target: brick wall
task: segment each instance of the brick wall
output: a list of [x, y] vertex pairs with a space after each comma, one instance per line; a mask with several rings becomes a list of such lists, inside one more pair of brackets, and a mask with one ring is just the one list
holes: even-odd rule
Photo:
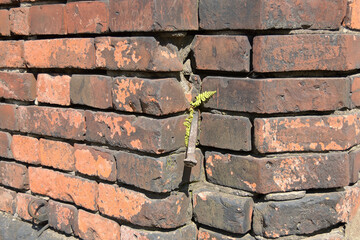
[[[53, 230], [82, 239], [121, 240], [144, 239], [204, 240], [305, 239], [345, 239], [344, 228], [354, 217], [360, 204], [360, 186], [357, 182], [360, 168], [360, 11], [360, 0], [156, 0], [63, 1], [29, 0], [0, 0], [0, 211], [13, 215], [25, 222], [33, 221], [27, 209], [31, 200], [47, 200], [48, 222]], [[191, 100], [202, 91], [216, 91], [215, 95], [202, 106], [198, 149], [196, 150], [197, 166], [190, 168], [185, 166], [184, 123]]]

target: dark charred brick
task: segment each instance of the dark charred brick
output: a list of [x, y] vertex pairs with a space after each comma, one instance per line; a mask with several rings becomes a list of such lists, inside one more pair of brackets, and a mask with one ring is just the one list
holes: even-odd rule
[[288, 35], [258, 36], [253, 39], [253, 64], [255, 72], [278, 72], [301, 71], [319, 70], [330, 71], [347, 71], [360, 68], [360, 48], [358, 47], [360, 43], [360, 36], [348, 34], [336, 34], [332, 35], [320, 34], [305, 34], [301, 35]]
[[235, 237], [223, 234], [224, 233], [218, 233], [207, 229], [201, 228], [200, 228], [198, 232], [198, 240], [254, 240], [256, 239], [249, 234], [248, 234], [244, 236]]
[[202, 113], [201, 129], [200, 136], [200, 144], [206, 146], [236, 150], [251, 151], [251, 124], [248, 118], [235, 116], [219, 115], [206, 113]]
[[299, 234], [308, 234], [330, 227], [334, 226], [342, 221], [342, 206], [340, 204], [344, 193], [338, 192], [333, 193], [319, 194], [309, 194], [305, 197], [298, 200], [260, 203], [255, 205], [253, 221], [253, 229], [255, 234], [270, 238], [275, 238], [286, 235]]
[[121, 226], [121, 239], [125, 240], [128, 239], [134, 239], [155, 240], [161, 239], [182, 240], [196, 240], [197, 238], [197, 229], [195, 224], [194, 223], [190, 223], [190, 224], [175, 230], [167, 232], [154, 231], [150, 231], [139, 229], [132, 228], [124, 225]]
[[112, 32], [135, 31], [170, 31], [193, 30], [198, 30], [198, 4], [196, 0], [182, 0], [184, 1], [164, 0], [157, 1], [155, 0], [126, 0], [120, 1], [114, 0], [110, 0], [110, 29]]
[[67, 234], [72, 234], [77, 228], [78, 210], [74, 206], [57, 202], [50, 200], [48, 206], [49, 226], [61, 232], [63, 232]]
[[1, 129], [14, 130], [18, 130], [17, 111], [17, 105], [7, 104], [0, 103], [0, 127]]
[[56, 34], [66, 34], [65, 16], [65, 5], [61, 4], [54, 4], [50, 5], [42, 5], [34, 6], [30, 7], [29, 13], [30, 27], [30, 35], [42, 35], [47, 34], [45, 35]]
[[0, 131], [0, 157], [9, 158], [13, 157], [12, 156], [12, 152], [10, 147], [11, 147], [12, 138], [10, 134], [9, 133]]
[[99, 195], [97, 199], [99, 210], [102, 214], [132, 223], [139, 226], [154, 227], [169, 229], [181, 226], [190, 221], [191, 215], [190, 199], [184, 193], [180, 192], [174, 193], [167, 197], [163, 198], [148, 198], [145, 194], [124, 188], [100, 183], [99, 186]]
[[0, 54], [0, 67], [3, 68], [23, 68], [25, 67], [24, 56], [24, 41], [20, 40], [21, 41], [0, 41], [0, 49], [5, 49], [8, 51], [1, 51]]
[[4, 72], [0, 72], [0, 98], [12, 99], [24, 101], [31, 101], [35, 100], [36, 96], [36, 80], [33, 74], [27, 73]]
[[19, 120], [20, 131], [25, 132], [56, 137], [60, 137], [70, 139], [83, 140], [85, 137], [85, 115], [84, 111], [72, 109], [52, 108], [48, 107], [28, 106], [21, 106], [18, 108], [19, 116], [18, 122]]
[[[194, 168], [189, 169], [184, 166], [185, 153], [173, 154], [168, 156], [156, 158], [153, 157], [143, 156], [125, 152], [120, 152], [116, 155], [118, 172], [117, 173], [117, 178], [119, 182], [138, 187], [153, 192], [168, 192], [177, 188], [184, 181], [192, 182], [193, 181], [199, 181], [202, 167], [203, 159], [201, 151], [197, 149], [196, 154], [198, 163]], [[187, 174], [189, 176], [183, 176]], [[184, 179], [186, 177], [189, 179]]]
[[193, 47], [192, 48], [194, 53], [196, 68], [200, 70], [217, 70], [221, 71], [242, 72], [250, 72], [250, 54], [251, 46], [247, 37], [245, 36], [205, 36], [197, 35], [195, 38]]
[[360, 164], [360, 151], [359, 149], [355, 149], [357, 150], [352, 151], [349, 153], [350, 161], [350, 183], [354, 183], [358, 181], [359, 180]]
[[350, 0], [352, 1], [348, 1], [348, 4], [347, 13], [343, 23], [343, 25], [351, 29], [360, 30], [360, 1], [358, 0]]
[[30, 7], [20, 7], [18, 8], [14, 8], [10, 9], [10, 27], [11, 33], [18, 35], [29, 35], [30, 33], [30, 21], [29, 17]]
[[194, 191], [193, 196], [193, 208], [195, 221], [202, 224], [234, 233], [247, 233], [251, 228], [251, 221], [254, 201], [250, 198], [245, 198], [225, 193], [222, 193], [208, 187], [204, 187]]
[[70, 85], [70, 96], [72, 104], [79, 104], [88, 106], [96, 108], [106, 109], [112, 107], [112, 97], [111, 93], [112, 89], [112, 79], [111, 77], [96, 75], [72, 75]]
[[113, 70], [138, 71], [168, 72], [177, 71], [181, 71], [183, 68], [177, 48], [170, 44], [166, 46], [162, 46], [152, 37], [101, 37], [95, 38], [96, 56], [96, 66], [99, 68]]
[[87, 129], [86, 138], [87, 140], [131, 149], [159, 154], [178, 149], [184, 145], [185, 128], [183, 124], [186, 116], [180, 116], [163, 119], [153, 119], [145, 117], [138, 117], [131, 115], [121, 115], [113, 113], [107, 113], [86, 111], [86, 119]]
[[359, 117], [357, 113], [344, 115], [322, 116], [285, 117], [273, 118], [255, 119], [254, 123], [255, 133], [255, 145], [258, 150], [263, 153], [270, 152], [283, 152], [306, 151], [318, 151], [341, 150], [345, 150], [358, 143], [360, 134], [359, 124]]
[[303, 28], [310, 29], [338, 29], [345, 15], [346, 9], [346, 0], [307, 0], [299, 2], [295, 2], [291, 0], [204, 0], [200, 0], [199, 6], [200, 28], [211, 30], [232, 29], [248, 29], [252, 30], [277, 29], [299, 29]]
[[132, 78], [121, 77], [115, 79], [113, 87], [113, 101], [114, 105], [117, 110], [157, 115], [165, 115], [174, 113], [184, 111], [190, 106], [185, 96], [184, 90], [176, 79], [171, 78], [163, 79], [155, 79]]
[[10, 36], [10, 26], [9, 15], [9, 11], [5, 9], [1, 9], [0, 12], [0, 36]]
[[22, 190], [25, 190], [29, 189], [29, 183], [28, 170], [26, 166], [19, 164], [11, 162], [0, 161], [0, 184], [10, 187]]
[[16, 210], [16, 192], [2, 187], [0, 185], [0, 211], [6, 212], [12, 214], [14, 214]]
[[258, 158], [250, 156], [243, 156], [228, 154], [224, 154], [213, 152], [206, 152], [206, 168], [207, 178], [210, 182], [221, 185], [258, 193], [265, 194], [273, 192], [282, 192], [295, 190], [333, 188], [347, 186], [349, 183], [349, 159], [347, 153], [309, 154]]
[[269, 79], [230, 78], [222, 77], [207, 77], [203, 80], [202, 87], [203, 91], [216, 91], [216, 94], [205, 103], [205, 107], [222, 110], [244, 112], [267, 113], [295, 112], [310, 111], [326, 111], [340, 109], [345, 107], [350, 108], [349, 93], [349, 79], [345, 78], [291, 78]]

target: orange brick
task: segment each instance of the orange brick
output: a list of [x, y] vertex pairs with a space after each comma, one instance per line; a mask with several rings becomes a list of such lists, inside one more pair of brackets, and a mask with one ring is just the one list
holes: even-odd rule
[[17, 117], [17, 105], [7, 104], [0, 103], [0, 129], [14, 130], [18, 130]]
[[0, 49], [6, 49], [6, 51], [0, 51], [0, 67], [5, 68], [21, 68], [25, 67], [24, 56], [24, 41], [0, 41]]
[[1, 9], [0, 12], [0, 36], [9, 36], [10, 34], [10, 26], [9, 15], [9, 11], [4, 9]]
[[37, 100], [40, 102], [50, 103], [53, 104], [66, 105], [66, 106], [70, 105], [70, 83], [71, 77], [66, 75], [62, 75], [52, 76], [48, 74], [39, 74], [37, 80]]
[[74, 171], [75, 167], [74, 148], [70, 144], [63, 142], [48, 140], [44, 139], [40, 139], [39, 148], [39, 156], [41, 164], [42, 165], [51, 167], [68, 171]]
[[14, 214], [16, 210], [16, 192], [11, 190], [5, 189], [7, 188], [0, 187], [0, 211], [3, 211], [12, 214]]
[[28, 206], [30, 202], [30, 201], [38, 199], [40, 198], [38, 198], [29, 194], [19, 193], [17, 193], [16, 200], [16, 212], [21, 219], [30, 221], [33, 218], [29, 215], [28, 210]]
[[38, 164], [40, 163], [39, 158], [39, 143], [38, 139], [31, 137], [24, 136], [18, 135], [14, 135], [13, 138], [11, 145], [11, 149], [15, 160], [17, 160], [23, 162], [34, 164]]
[[20, 35], [29, 35], [30, 33], [29, 14], [30, 7], [22, 7], [18, 8], [12, 8], [10, 11], [10, 29], [13, 34]]
[[360, 28], [360, 0], [348, 0], [348, 6], [347, 13], [346, 17], [344, 21], [344, 25], [349, 28], [359, 30]]

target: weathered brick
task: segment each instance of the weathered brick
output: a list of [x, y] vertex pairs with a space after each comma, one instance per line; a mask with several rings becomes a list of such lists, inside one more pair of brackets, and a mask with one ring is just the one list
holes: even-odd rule
[[116, 181], [116, 164], [115, 159], [112, 152], [103, 149], [79, 144], [75, 144], [74, 152], [75, 162], [76, 171], [86, 175], [99, 177], [101, 179], [111, 181]]
[[343, 193], [339, 192], [333, 192], [335, 193], [315, 194], [307, 194], [307, 196], [298, 200], [260, 203], [255, 205], [253, 221], [253, 230], [255, 234], [270, 238], [275, 238], [286, 235], [299, 234], [308, 234], [330, 227], [334, 226], [339, 223], [343, 222], [342, 217], [344, 209], [341, 204]]
[[112, 89], [112, 79], [111, 77], [96, 75], [72, 75], [70, 85], [70, 96], [72, 104], [79, 104], [88, 106], [96, 108], [106, 109], [112, 107], [112, 97], [111, 93]]
[[[326, 239], [327, 240], [345, 240], [348, 238], [345, 238], [344, 234], [341, 230], [337, 232], [332, 232], [328, 233], [320, 234], [310, 237], [305, 238], [305, 240], [322, 240]], [[348, 229], [348, 225], [347, 224], [346, 229]]]
[[360, 48], [358, 47], [360, 43], [360, 36], [348, 34], [336, 34], [332, 35], [320, 34], [304, 34], [300, 35], [288, 35], [258, 36], [253, 39], [253, 64], [255, 72], [277, 72], [300, 71], [315, 70], [338, 71], [347, 71], [360, 68]]
[[344, 20], [343, 25], [351, 29], [360, 30], [360, 1], [358, 0], [349, 0], [348, 3], [348, 5], [346, 17]]
[[10, 134], [9, 133], [0, 131], [0, 157], [8, 158], [12, 158], [12, 152], [10, 147], [12, 142], [12, 138]]
[[75, 232], [77, 229], [78, 210], [74, 206], [57, 202], [50, 200], [48, 206], [49, 226], [61, 232], [63, 232], [67, 234], [71, 234]]
[[211, 30], [230, 29], [248, 29], [252, 30], [257, 29], [298, 29], [302, 28], [311, 29], [338, 29], [345, 15], [346, 9], [346, 0], [306, 0], [297, 2], [290, 0], [200, 0], [199, 6], [200, 28]]
[[220, 77], [207, 77], [203, 79], [202, 88], [203, 91], [212, 91], [216, 90], [216, 93], [204, 106], [209, 108], [223, 110], [244, 112], [267, 113], [295, 112], [308, 111], [326, 111], [340, 109], [345, 107], [350, 108], [349, 91], [349, 78], [289, 78], [267, 79], [234, 78]]
[[[28, 212], [28, 207], [29, 203], [33, 200], [36, 200], [40, 198], [38, 198], [29, 194], [21, 193], [17, 193], [16, 198], [16, 212], [21, 219], [25, 220], [30, 221], [33, 219]], [[34, 212], [38, 209], [32, 209]], [[39, 209], [40, 212], [43, 209]]]
[[72, 109], [52, 108], [47, 107], [29, 106], [21, 106], [18, 108], [19, 114], [18, 122], [19, 120], [20, 131], [25, 132], [56, 137], [61, 137], [69, 139], [83, 140], [85, 136], [85, 115], [84, 111]]
[[78, 220], [78, 230], [76, 233], [76, 235], [85, 240], [99, 239], [104, 240], [120, 240], [120, 233], [121, 229], [119, 224], [114, 221], [105, 218], [99, 215], [93, 214], [79, 209]]
[[24, 56], [24, 41], [20, 40], [21, 41], [0, 41], [0, 49], [6, 49], [6, 51], [1, 51], [0, 54], [0, 67], [3, 68], [23, 68], [25, 67]]
[[34, 164], [40, 164], [39, 153], [39, 142], [37, 138], [30, 137], [26, 136], [17, 135], [13, 135], [12, 141], [11, 144], [11, 149], [13, 156], [15, 160], [27, 163]]
[[62, 142], [43, 139], [40, 139], [39, 144], [39, 156], [41, 165], [47, 166], [62, 170], [71, 171], [75, 170], [75, 163], [74, 148], [68, 143]]
[[197, 238], [197, 229], [195, 224], [194, 223], [190, 223], [190, 224], [180, 228], [173, 231], [166, 232], [154, 231], [150, 231], [139, 229], [132, 228], [124, 225], [121, 226], [121, 240], [139, 239], [154, 240], [160, 239], [183, 240], [196, 240]]
[[354, 183], [358, 181], [359, 180], [360, 166], [360, 149], [355, 149], [357, 150], [352, 151], [349, 153], [350, 161], [349, 166], [350, 164], [350, 183]]
[[159, 154], [175, 150], [184, 145], [184, 140], [185, 128], [183, 124], [186, 116], [180, 116], [163, 119], [153, 119], [145, 117], [138, 117], [131, 115], [121, 115], [113, 113], [107, 113], [86, 111], [86, 126], [87, 124], [86, 140], [137, 150]]
[[96, 209], [97, 211], [96, 200], [98, 192], [98, 187], [96, 182], [84, 179], [66, 174], [46, 169], [41, 168], [29, 167], [30, 190], [34, 193], [46, 195], [52, 198], [73, 203], [81, 207], [95, 211]]
[[67, 29], [67, 34], [86, 33], [102, 33], [108, 31], [109, 23], [109, 19], [108, 4], [102, 2], [96, 1], [91, 2], [71, 2], [66, 4], [65, 9], [65, 18]]
[[159, 42], [157, 42], [155, 38], [151, 37], [100, 37], [95, 38], [96, 58], [96, 66], [103, 69], [133, 71], [155, 71], [164, 72], [181, 71], [183, 68], [177, 48], [173, 45], [161, 46]]
[[17, 2], [17, 0], [0, 0], [0, 4], [2, 5], [3, 4], [12, 4]]
[[222, 35], [214, 36], [197, 35], [195, 38], [192, 49], [194, 53], [195, 61], [196, 65], [196, 69], [203, 70], [217, 70], [221, 71], [242, 72], [250, 72], [250, 54], [251, 46], [247, 37], [245, 36], [226, 36]]
[[360, 184], [358, 183], [352, 186], [345, 187], [345, 191], [343, 193], [342, 198], [336, 209], [338, 212], [342, 221], [347, 223], [353, 220], [359, 210], [360, 204]]
[[202, 113], [201, 129], [200, 136], [200, 144], [206, 146], [236, 150], [251, 151], [251, 124], [248, 118], [235, 116], [219, 115], [206, 113]]
[[57, 75], [53, 76], [48, 74], [39, 74], [37, 78], [37, 100], [40, 102], [55, 104], [63, 105], [67, 106], [70, 105], [70, 83], [71, 77], [66, 75]]
[[296, 190], [332, 188], [347, 186], [349, 183], [349, 159], [347, 153], [309, 154], [258, 158], [250, 156], [244, 156], [228, 154], [223, 154], [215, 152], [206, 152], [206, 168], [207, 178], [210, 182], [221, 185], [258, 193], [265, 194], [273, 192], [282, 192]]
[[198, 232], [198, 240], [254, 240], [256, 239], [249, 234], [239, 237], [234, 237], [215, 232], [207, 229], [201, 228], [200, 228]]
[[20, 7], [18, 8], [14, 8], [10, 9], [10, 27], [11, 33], [18, 35], [29, 35], [30, 33], [30, 21], [29, 17], [30, 7]]
[[33, 74], [27, 73], [4, 72], [0, 72], [0, 98], [12, 99], [24, 101], [31, 101], [35, 100], [36, 96], [36, 80]]
[[358, 143], [360, 134], [360, 124], [358, 114], [354, 113], [345, 115], [321, 116], [287, 117], [255, 119], [254, 123], [255, 133], [255, 145], [258, 150], [263, 153], [270, 152], [283, 152], [306, 151], [318, 151], [341, 150], [345, 150]]
[[28, 170], [26, 166], [19, 164], [11, 162], [0, 161], [0, 184], [10, 187], [22, 190], [29, 189], [29, 183]]
[[195, 221], [202, 224], [234, 233], [247, 233], [251, 228], [251, 221], [254, 201], [250, 198], [245, 198], [225, 193], [222, 193], [208, 187], [198, 189], [194, 190], [193, 195], [193, 208]]
[[163, 79], [151, 79], [135, 78], [119, 77], [114, 80], [113, 89], [113, 102], [114, 106], [117, 110], [157, 115], [165, 115], [174, 113], [184, 111], [190, 106], [185, 96], [184, 90], [176, 79], [171, 78]]
[[99, 209], [102, 214], [132, 223], [140, 226], [157, 227], [166, 229], [175, 228], [183, 225], [191, 219], [190, 199], [182, 192], [175, 193], [165, 198], [158, 198], [152, 199], [146, 196], [145, 194], [124, 188], [100, 183], [99, 186], [99, 195], [97, 200]]
[[2, 187], [0, 187], [0, 211], [6, 212], [12, 214], [14, 214], [16, 210], [16, 192]]
[[352, 107], [356, 107], [360, 106], [360, 75], [352, 75], [354, 76], [350, 76], [349, 78], [351, 82], [351, 97]]
[[5, 9], [1, 9], [0, 12], [0, 36], [10, 36], [10, 22], [9, 11]]
[[94, 40], [89, 38], [75, 38], [71, 39], [60, 39], [38, 40], [32, 40], [24, 42], [24, 58], [28, 68], [70, 68], [93, 69], [95, 66], [95, 55]]
[[155, 1], [157, 0], [123, 0], [125, 1], [110, 0], [110, 29], [112, 32], [135, 31], [170, 31], [193, 30], [198, 30], [198, 4], [196, 0], [171, 1], [165, 0]]
[[29, 11], [30, 31], [30, 35], [41, 35], [62, 34], [66, 34], [65, 13], [65, 5], [61, 4], [54, 4], [50, 5], [39, 5], [31, 6]]
[[17, 115], [17, 106], [12, 104], [6, 104], [0, 103], [0, 127], [1, 129], [14, 130], [18, 130]]
[[[200, 177], [203, 160], [202, 152], [199, 149], [196, 153], [197, 165], [190, 170], [185, 168], [184, 167], [184, 161], [185, 155], [184, 153], [172, 154], [168, 156], [157, 158], [147, 156], [143, 156], [125, 152], [119, 152], [115, 155], [117, 162], [117, 178], [119, 182], [138, 187], [153, 192], [168, 192], [179, 187], [183, 181], [199, 181]], [[184, 179], [186, 174], [188, 179]]]

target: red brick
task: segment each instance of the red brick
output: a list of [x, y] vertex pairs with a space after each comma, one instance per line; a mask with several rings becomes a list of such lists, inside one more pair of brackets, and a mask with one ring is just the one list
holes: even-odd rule
[[65, 5], [61, 4], [54, 4], [50, 5], [42, 5], [34, 6], [30, 7], [29, 15], [30, 23], [30, 35], [41, 35], [62, 34], [66, 34], [65, 15]]
[[346, 0], [305, 0], [301, 1], [285, 0], [200, 0], [199, 7], [200, 27], [209, 30], [234, 29], [247, 29], [251, 30], [258, 29], [299, 29], [303, 28], [308, 29], [338, 29], [345, 15], [346, 9]]
[[30, 190], [34, 193], [45, 195], [50, 197], [56, 199], [68, 202], [73, 203], [79, 206], [93, 211], [97, 210], [96, 201], [97, 196], [98, 192], [98, 187], [96, 182], [84, 179], [66, 174], [46, 169], [30, 167], [29, 168]]
[[194, 220], [199, 223], [212, 227], [224, 230], [229, 232], [242, 234], [248, 232], [251, 228], [251, 224], [253, 208], [254, 203], [252, 198], [239, 197], [235, 195], [219, 192], [214, 189], [207, 187], [202, 187], [202, 188], [195, 190], [193, 194], [193, 202]]
[[70, 105], [70, 83], [71, 77], [66, 75], [60, 75], [52, 76], [48, 74], [39, 74], [37, 80], [37, 100], [40, 102], [63, 105], [67, 106]]
[[0, 131], [0, 157], [8, 158], [12, 158], [12, 153], [10, 147], [12, 140], [12, 138], [10, 134], [9, 133]]
[[16, 192], [7, 189], [2, 187], [0, 187], [0, 211], [7, 212], [7, 213], [14, 214], [16, 210]]
[[17, 2], [17, 0], [0, 0], [0, 4], [12, 4]]
[[198, 4], [196, 0], [171, 1], [163, 0], [158, 1], [154, 0], [123, 0], [125, 1], [110, 0], [110, 29], [112, 32], [135, 31], [170, 31], [193, 30], [198, 30]]
[[75, 163], [74, 148], [68, 143], [62, 142], [43, 139], [40, 139], [39, 144], [39, 156], [41, 165], [47, 166], [62, 170], [71, 171], [75, 170]]
[[177, 48], [172, 45], [162, 46], [152, 37], [100, 37], [95, 39], [96, 55], [96, 66], [103, 69], [133, 71], [154, 71], [165, 72], [180, 71], [183, 69], [182, 62], [179, 57]]
[[116, 163], [113, 154], [109, 151], [103, 149], [79, 144], [75, 144], [74, 153], [76, 171], [91, 176], [95, 176], [101, 179], [111, 181], [116, 181]]
[[348, 5], [346, 17], [344, 20], [344, 21], [343, 25], [351, 29], [360, 30], [360, 1], [358, 0], [348, 0]]
[[76, 235], [85, 240], [99, 239], [104, 240], [120, 240], [120, 225], [114, 221], [105, 218], [99, 215], [93, 214], [79, 209], [78, 220], [78, 232], [76, 232]]
[[12, 139], [11, 146], [11, 150], [13, 154], [13, 156], [15, 160], [27, 163], [34, 164], [40, 164], [39, 153], [39, 142], [37, 138], [29, 137], [28, 136], [14, 135]]
[[4, 72], [0, 72], [0, 98], [2, 97], [8, 99], [12, 99], [24, 101], [31, 101], [35, 100], [36, 96], [36, 80], [33, 74], [27, 73]]
[[203, 70], [217, 70], [221, 71], [242, 72], [250, 72], [250, 54], [251, 46], [249, 41], [246, 36], [227, 36], [221, 35], [213, 36], [197, 35], [195, 38], [192, 49], [193, 49], [195, 60], [196, 65], [196, 69]]
[[285, 117], [273, 118], [255, 119], [254, 125], [255, 131], [255, 146], [261, 153], [272, 152], [316, 151], [346, 150], [359, 142], [360, 130], [359, 115], [354, 113], [346, 115], [322, 116]]
[[18, 130], [17, 117], [17, 105], [7, 104], [0, 103], [0, 127], [1, 129], [14, 130]]
[[356, 35], [344, 34], [336, 34], [332, 35], [320, 34], [305, 34], [301, 35], [287, 35], [259, 36], [255, 37], [253, 43], [253, 64], [255, 72], [277, 72], [300, 71], [314, 70], [339, 71], [347, 71], [360, 68], [360, 48], [358, 47], [360, 43], [360, 37]]
[[71, 234], [75, 232], [77, 229], [78, 210], [74, 207], [74, 206], [57, 202], [50, 200], [49, 203], [48, 207], [49, 219], [49, 226], [61, 232], [63, 232], [67, 234]]
[[352, 186], [345, 187], [341, 201], [336, 207], [336, 211], [340, 214], [339, 218], [340, 218], [342, 222], [348, 223], [354, 219], [358, 212], [360, 207], [360, 186], [358, 183]]
[[106, 109], [112, 107], [112, 96], [111, 92], [112, 86], [112, 79], [111, 77], [96, 75], [72, 75], [70, 85], [70, 96], [72, 104], [79, 104], [88, 106], [96, 108]]
[[151, 199], [142, 193], [120, 187], [100, 183], [99, 188], [98, 205], [99, 209], [102, 214], [132, 223], [140, 226], [155, 227], [167, 229], [179, 227], [191, 220], [190, 199], [183, 193], [179, 192], [171, 195], [165, 198], [161, 198]]
[[256, 239], [249, 234], [248, 234], [242, 237], [233, 237], [228, 235], [224, 235], [224, 233], [218, 233], [207, 229], [201, 228], [200, 228], [198, 232], [198, 240], [254, 240]]
[[11, 33], [18, 35], [29, 35], [30, 33], [30, 21], [29, 17], [30, 7], [20, 7], [18, 8], [12, 8], [10, 11], [10, 27]]
[[354, 76], [350, 76], [349, 78], [351, 82], [351, 95], [352, 107], [356, 107], [360, 106], [360, 75], [352, 75]]
[[113, 87], [113, 100], [114, 106], [117, 110], [141, 113], [160, 116], [174, 113], [184, 111], [190, 106], [185, 96], [184, 90], [176, 79], [171, 78], [163, 79], [155, 79], [132, 78], [121, 77], [115, 79]]
[[158, 158], [138, 155], [136, 154], [124, 152], [119, 152], [115, 155], [117, 162], [117, 178], [119, 182], [138, 187], [153, 192], [169, 192], [180, 187], [180, 184], [185, 182], [200, 181], [200, 179], [203, 163], [203, 156], [200, 150], [196, 150], [196, 155], [197, 165], [190, 169], [184, 168], [184, 161], [185, 155], [184, 153], [174, 154]]
[[99, 2], [93, 1], [95, 2], [71, 2], [66, 4], [65, 9], [65, 19], [67, 27], [67, 34], [86, 33], [102, 33], [108, 31], [109, 23], [109, 19], [108, 4], [103, 2]]
[[9, 11], [4, 9], [3, 9], [1, 10], [0, 11], [0, 36], [10, 36], [10, 22]]
[[359, 149], [355, 149], [355, 150], [350, 152], [349, 154], [350, 160], [350, 183], [355, 183], [359, 180], [360, 166], [360, 151]]
[[29, 194], [21, 193], [17, 193], [16, 198], [16, 212], [20, 218], [24, 220], [31, 221], [33, 218], [29, 215], [28, 211], [28, 207], [29, 203], [33, 200], [36, 200], [40, 198], [38, 198]]
[[85, 115], [84, 111], [72, 109], [52, 108], [47, 107], [29, 106], [20, 106], [18, 109], [19, 115], [19, 119], [20, 131], [25, 132], [56, 137], [59, 137], [68, 139], [83, 140], [86, 131], [85, 126]]
[[107, 113], [86, 111], [86, 126], [87, 124], [86, 140], [135, 150], [159, 154], [178, 149], [184, 145], [184, 140], [185, 128], [183, 124], [186, 116], [180, 116], [163, 119], [153, 119], [145, 117], [136, 117], [132, 115], [121, 115], [113, 113]]
[[140, 239], [148, 240], [149, 239], [157, 239], [186, 240], [195, 240], [197, 235], [197, 229], [195, 224], [194, 223], [190, 223], [190, 224], [175, 230], [166, 232], [156, 231], [151, 231], [140, 229], [133, 228], [123, 225], [121, 227], [121, 240]]
[[24, 42], [24, 57], [28, 68], [70, 68], [93, 69], [95, 66], [95, 55], [94, 40], [87, 38], [76, 38], [72, 39], [60, 39], [38, 40], [32, 40]]
[[208, 108], [231, 111], [245, 112], [264, 113], [298, 112], [309, 111], [327, 111], [340, 109], [345, 107], [349, 108], [351, 104], [349, 98], [349, 79], [345, 78], [288, 78], [266, 79], [233, 78], [221, 77], [206, 77], [202, 83], [202, 91], [216, 91], [216, 93], [204, 106]]
[[6, 51], [1, 51], [0, 54], [0, 67], [3, 68], [23, 68], [25, 67], [24, 58], [24, 41], [20, 40], [22, 41], [0, 41], [0, 49], [6, 49]]
[[202, 116], [200, 138], [200, 144], [204, 146], [208, 146], [227, 149], [236, 150], [251, 151], [251, 124], [249, 119], [244, 117], [221, 115], [204, 113], [200, 116]]
[[349, 158], [347, 153], [310, 154], [302, 155], [295, 155], [271, 157], [265, 157], [261, 158], [257, 157], [228, 154], [223, 154], [215, 152], [206, 152], [206, 171], [208, 181], [216, 184], [258, 193], [265, 194], [273, 192], [281, 192], [297, 190], [320, 189], [343, 187], [349, 185]]
[[22, 190], [26, 190], [29, 189], [29, 183], [28, 170], [26, 166], [19, 164], [10, 162], [0, 161], [0, 184], [10, 187]]

